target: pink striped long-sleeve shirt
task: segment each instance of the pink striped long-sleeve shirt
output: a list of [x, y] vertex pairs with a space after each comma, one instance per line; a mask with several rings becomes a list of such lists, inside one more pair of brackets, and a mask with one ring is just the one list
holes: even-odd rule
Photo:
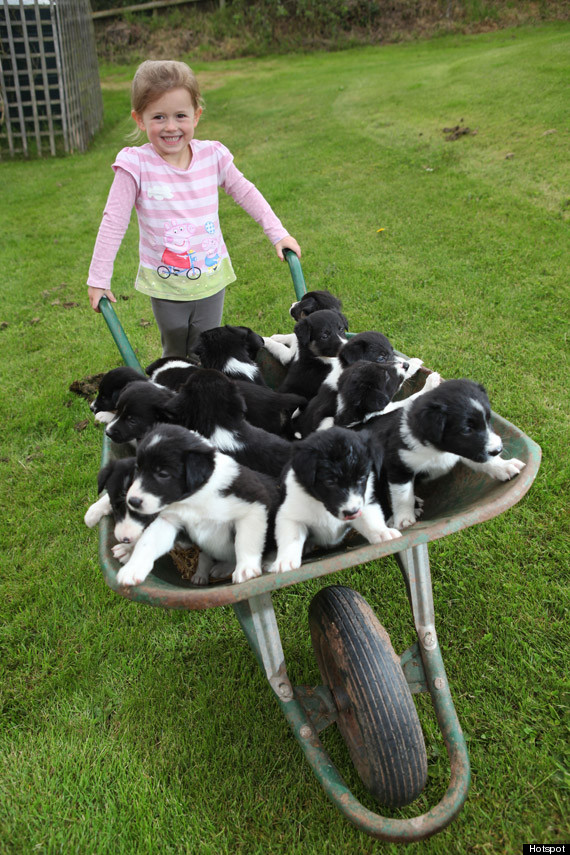
[[120, 151], [113, 166], [115, 177], [108, 198], [94, 249], [88, 280], [90, 287], [110, 288], [115, 258], [129, 223], [133, 205], [137, 212], [139, 227], [139, 266], [135, 288], [148, 296], [172, 300], [197, 300], [217, 293], [236, 278], [220, 227], [218, 212], [218, 188], [222, 187], [261, 226], [271, 242], [276, 243], [288, 234], [260, 192], [235, 166], [230, 151], [221, 142], [192, 139], [192, 157], [188, 169], [181, 169], [170, 164], [158, 155], [150, 143], [137, 147], [127, 147]]

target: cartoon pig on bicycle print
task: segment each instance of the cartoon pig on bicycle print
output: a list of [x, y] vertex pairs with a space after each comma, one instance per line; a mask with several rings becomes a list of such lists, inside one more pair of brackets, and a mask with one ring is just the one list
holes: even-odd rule
[[190, 248], [190, 239], [194, 234], [196, 230], [193, 224], [172, 220], [164, 223], [163, 230], [163, 244], [165, 248], [161, 257], [162, 264], [158, 266], [157, 271], [162, 278], [167, 279], [171, 275], [179, 275], [184, 272], [189, 279], [199, 279], [202, 270], [194, 263], [195, 250]]

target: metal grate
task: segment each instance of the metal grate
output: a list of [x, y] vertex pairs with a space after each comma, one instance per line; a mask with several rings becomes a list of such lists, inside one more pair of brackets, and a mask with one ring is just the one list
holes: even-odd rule
[[0, 0], [0, 156], [56, 154], [66, 152], [85, 151], [91, 138], [102, 123], [102, 102], [92, 21], [89, 0]]

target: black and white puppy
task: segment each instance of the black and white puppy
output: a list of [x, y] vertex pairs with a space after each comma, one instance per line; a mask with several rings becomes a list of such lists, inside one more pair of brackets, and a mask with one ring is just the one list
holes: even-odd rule
[[[342, 304], [340, 300], [325, 290], [316, 290], [305, 293], [302, 298], [291, 305], [289, 313], [295, 321], [301, 320], [316, 311], [327, 309], [341, 312]], [[294, 333], [282, 334], [277, 333], [269, 337], [264, 337], [265, 348], [283, 365], [287, 365], [298, 356], [297, 338]]]
[[256, 356], [264, 343], [263, 338], [248, 327], [226, 325], [202, 332], [195, 350], [203, 368], [216, 369], [235, 379], [246, 380], [261, 385], [266, 385], [256, 360]]
[[131, 383], [125, 387], [119, 396], [117, 403], [117, 409], [113, 419], [106, 427], [105, 433], [115, 443], [133, 442], [139, 440], [156, 424], [167, 420], [164, 414], [166, 405], [175, 394], [173, 391], [144, 380]]
[[286, 376], [278, 391], [295, 393], [309, 399], [316, 395], [323, 381], [333, 372], [340, 372], [340, 366], [336, 358], [346, 341], [346, 333], [348, 322], [343, 314], [332, 310], [320, 310], [297, 322], [295, 329], [298, 346], [298, 358], [291, 362]]
[[316, 430], [328, 429], [334, 425], [350, 428], [360, 423], [371, 413], [381, 412], [390, 402], [401, 386], [406, 373], [401, 365], [396, 363], [384, 364], [361, 361], [353, 363], [341, 373], [336, 389], [323, 384], [316, 397], [312, 399], [307, 407], [294, 422], [294, 429], [304, 437]]
[[[422, 362], [418, 359], [408, 361], [395, 355], [392, 345], [384, 335], [375, 331], [366, 331], [352, 336], [341, 348], [336, 362], [309, 404], [294, 417], [292, 423], [293, 435], [299, 438], [307, 436], [315, 430], [328, 428], [335, 424], [346, 426], [357, 419], [357, 412], [374, 403], [380, 405], [385, 393], [391, 396], [385, 400], [384, 406], [388, 403], [407, 377], [420, 368]], [[339, 386], [342, 377], [349, 367], [357, 362], [361, 363], [359, 370], [351, 373], [343, 383], [343, 396], [339, 399]], [[391, 367], [390, 371], [366, 369], [362, 361]], [[350, 382], [360, 376], [358, 384], [352, 393]], [[345, 416], [339, 416], [343, 410]]]
[[231, 456], [242, 465], [275, 477], [280, 475], [289, 458], [291, 447], [290, 441], [253, 425], [246, 420], [246, 406], [244, 398], [234, 381], [219, 371], [202, 368], [191, 375], [182, 388], [165, 406], [166, 421], [181, 425], [202, 435], [221, 451]]
[[191, 371], [196, 369], [196, 363], [189, 359], [185, 358], [161, 357], [146, 367], [145, 371], [152, 383], [154, 383], [176, 391], [185, 381]]
[[145, 380], [141, 372], [127, 366], [120, 366], [109, 371], [103, 376], [100, 382], [97, 396], [94, 401], [90, 403], [90, 408], [94, 415], [96, 421], [103, 423], [109, 423], [114, 417], [119, 396], [125, 387], [131, 382]]
[[134, 456], [111, 461], [101, 468], [98, 474], [98, 492], [102, 494], [98, 500], [89, 507], [84, 517], [84, 522], [91, 529], [100, 522], [103, 517], [112, 514], [115, 522], [114, 535], [118, 543], [112, 548], [113, 555], [120, 560], [129, 554], [144, 529], [152, 520], [153, 516], [144, 516], [127, 506], [126, 498], [128, 490], [133, 482], [136, 460]]
[[342, 428], [335, 428], [316, 433], [296, 444], [293, 449], [290, 463], [283, 475], [282, 496], [275, 519], [276, 557], [268, 572], [278, 573], [296, 569], [301, 565], [304, 544], [309, 536], [316, 544], [328, 547], [339, 544], [352, 526], [371, 543], [377, 544], [400, 537], [400, 531], [387, 527], [382, 509], [375, 496], [375, 481], [381, 466], [381, 448], [373, 455], [364, 435]]
[[133, 585], [141, 583], [151, 571], [155, 561], [172, 548], [179, 530], [183, 529], [200, 550], [198, 572], [205, 577], [215, 561], [235, 562], [232, 581], [238, 583], [261, 575], [263, 554], [272, 528], [271, 520], [278, 498], [278, 487], [275, 481], [242, 466], [195, 433], [179, 426], [161, 425], [149, 433], [139, 445], [134, 481], [127, 494], [128, 506], [139, 513], [157, 516], [144, 531], [136, 543], [129, 561], [118, 571], [117, 580], [120, 585]]
[[393, 525], [399, 530], [411, 525], [416, 521], [414, 485], [415, 478], [420, 475], [434, 478], [449, 472], [460, 460], [472, 469], [502, 481], [509, 480], [520, 472], [525, 464], [516, 458], [506, 459], [500, 457], [503, 447], [501, 437], [492, 429], [490, 403], [484, 387], [468, 379], [454, 379], [442, 382], [437, 388], [411, 396], [390, 413], [378, 415], [366, 421], [365, 428], [370, 434], [377, 453], [380, 447], [383, 452], [383, 466], [381, 476], [385, 480], [393, 514]]

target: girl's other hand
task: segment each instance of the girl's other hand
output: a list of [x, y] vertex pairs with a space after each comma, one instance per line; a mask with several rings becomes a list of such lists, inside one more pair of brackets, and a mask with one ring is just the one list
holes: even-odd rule
[[100, 312], [99, 303], [103, 297], [107, 297], [111, 302], [115, 303], [117, 302], [115, 297], [110, 289], [105, 289], [92, 287], [88, 287], [88, 295], [90, 304], [94, 311]]
[[283, 262], [284, 258], [283, 249], [291, 249], [300, 259], [301, 255], [301, 250], [299, 245], [295, 239], [292, 236], [288, 235], [273, 245], [274, 246], [278, 256]]

